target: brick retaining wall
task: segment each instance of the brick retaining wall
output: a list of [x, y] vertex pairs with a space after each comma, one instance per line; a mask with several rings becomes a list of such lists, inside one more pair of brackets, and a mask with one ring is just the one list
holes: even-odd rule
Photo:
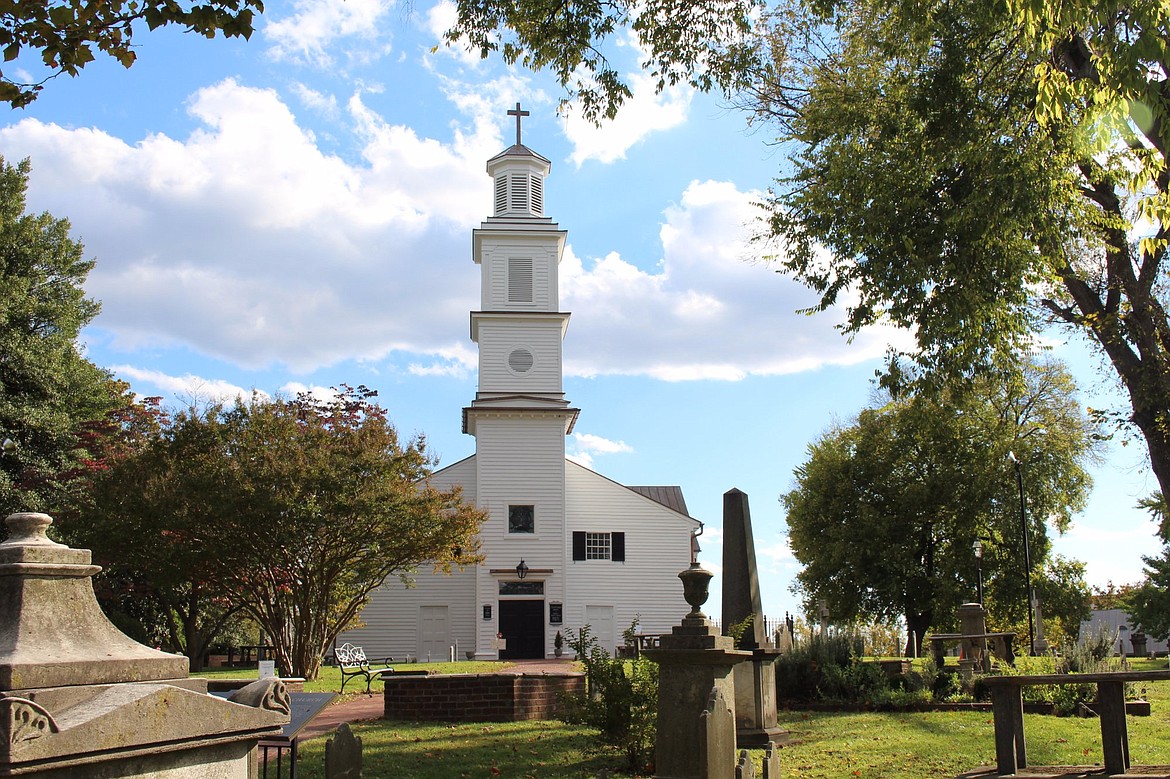
[[554, 719], [560, 713], [562, 695], [583, 693], [585, 685], [584, 673], [552, 673], [539, 675], [519, 674], [462, 674], [420, 677], [385, 677], [384, 715], [387, 719], [411, 721], [512, 721]]

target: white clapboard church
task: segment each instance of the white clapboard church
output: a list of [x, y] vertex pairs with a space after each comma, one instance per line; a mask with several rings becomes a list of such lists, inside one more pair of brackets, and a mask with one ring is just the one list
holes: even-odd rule
[[562, 386], [562, 344], [571, 314], [559, 309], [558, 272], [567, 234], [543, 214], [543, 192], [551, 162], [521, 143], [520, 117], [529, 114], [516, 105], [516, 143], [486, 163], [494, 184], [494, 214], [472, 233], [473, 260], [481, 268], [481, 310], [470, 312], [471, 339], [479, 346], [478, 392], [463, 413], [463, 432], [475, 437], [475, 454], [436, 472], [430, 481], [437, 486], [462, 485], [464, 497], [489, 513], [479, 535], [484, 562], [448, 576], [421, 569], [410, 589], [393, 577], [376, 590], [361, 616], [364, 625], [337, 638], [363, 647], [368, 655], [444, 659], [453, 651], [460, 660], [472, 651], [478, 659], [520, 659], [552, 656], [555, 633], [587, 624], [611, 652], [621, 641], [621, 633], [638, 616], [642, 633], [667, 632], [688, 611], [677, 574], [690, 564], [697, 521], [689, 516], [679, 487], [626, 487], [566, 458], [565, 438], [573, 429], [579, 412], [565, 398]]

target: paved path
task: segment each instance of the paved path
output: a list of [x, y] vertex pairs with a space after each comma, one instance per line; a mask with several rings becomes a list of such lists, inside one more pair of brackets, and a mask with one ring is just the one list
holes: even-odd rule
[[[299, 734], [302, 741], [330, 734], [341, 724], [378, 719], [382, 717], [384, 710], [384, 697], [381, 692], [367, 695], [350, 696], [349, 700], [329, 706], [310, 721]], [[561, 659], [554, 660], [531, 660], [517, 661], [512, 665], [495, 673], [507, 675], [534, 674], [555, 671], [573, 671], [573, 661]]]

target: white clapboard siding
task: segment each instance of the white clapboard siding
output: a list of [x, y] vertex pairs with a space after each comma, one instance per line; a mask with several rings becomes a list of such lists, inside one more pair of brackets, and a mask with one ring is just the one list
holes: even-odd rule
[[[665, 633], [678, 624], [688, 611], [678, 574], [690, 565], [690, 539], [697, 522], [576, 463], [566, 462], [566, 581], [565, 626], [577, 629], [585, 622], [585, 606], [614, 606], [614, 633], [619, 637], [636, 616], [640, 617], [640, 633]], [[572, 531], [625, 533], [625, 563], [593, 560], [572, 561]]]
[[420, 650], [420, 607], [447, 606], [450, 629], [450, 643], [459, 645], [458, 659], [463, 659], [463, 650], [474, 648], [475, 569], [456, 570], [450, 575], [433, 573], [431, 566], [423, 566], [415, 577], [415, 587], [407, 588], [396, 578], [388, 580], [373, 592], [370, 602], [362, 612], [363, 627], [344, 632], [337, 639], [337, 645], [347, 642], [363, 647], [369, 658], [393, 657], [398, 660], [408, 657], [418, 657]]
[[[560, 321], [549, 319], [536, 322], [510, 318], [506, 320], [483, 321], [479, 327], [479, 392], [554, 393], [562, 392], [562, 326]], [[527, 348], [535, 358], [531, 369], [523, 373], [509, 369], [509, 355], [515, 348]]]

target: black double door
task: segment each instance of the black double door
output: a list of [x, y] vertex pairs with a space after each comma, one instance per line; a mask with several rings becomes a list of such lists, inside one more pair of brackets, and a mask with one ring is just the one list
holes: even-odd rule
[[544, 659], [544, 600], [500, 600], [499, 605], [499, 630], [506, 642], [506, 648], [500, 651], [500, 659]]

